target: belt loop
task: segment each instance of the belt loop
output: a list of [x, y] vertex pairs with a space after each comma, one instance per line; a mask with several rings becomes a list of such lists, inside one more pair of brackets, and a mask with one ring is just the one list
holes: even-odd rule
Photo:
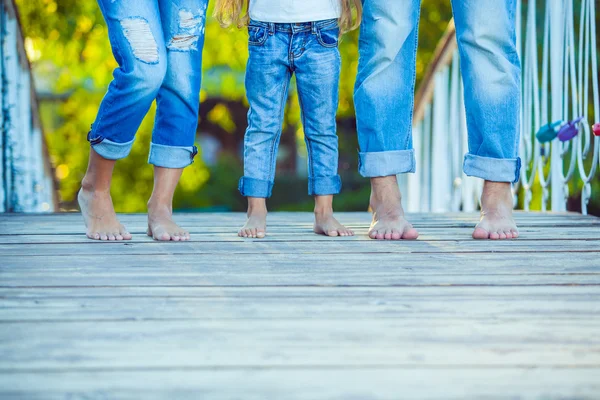
[[312, 21], [314, 22], [311, 22], [311, 32], [314, 34], [318, 33], [317, 32], [317, 26], [316, 22]]
[[273, 35], [275, 31], [275, 24], [271, 22], [269, 24], [268, 22], [269, 30], [270, 35]]

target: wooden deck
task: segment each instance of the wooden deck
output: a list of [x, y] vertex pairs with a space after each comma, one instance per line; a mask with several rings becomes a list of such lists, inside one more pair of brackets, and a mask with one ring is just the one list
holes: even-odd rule
[[263, 240], [237, 239], [234, 232], [244, 217], [240, 214], [179, 214], [177, 219], [192, 231], [193, 241], [185, 243], [158, 243], [144, 236], [144, 215], [125, 215], [122, 219], [135, 235], [133, 242], [99, 243], [84, 238], [79, 215], [60, 214], [36, 216], [0, 215], [0, 398], [73, 399], [154, 398], [177, 399], [365, 399], [539, 398], [600, 399], [600, 219], [573, 214], [517, 214], [522, 238], [508, 242], [477, 242], [469, 239], [476, 215], [413, 215], [411, 219], [422, 234], [417, 242], [380, 242], [367, 239], [368, 213], [338, 214], [339, 219], [357, 230], [356, 238], [327, 238], [311, 234], [311, 214], [281, 213], [270, 215], [269, 237]]

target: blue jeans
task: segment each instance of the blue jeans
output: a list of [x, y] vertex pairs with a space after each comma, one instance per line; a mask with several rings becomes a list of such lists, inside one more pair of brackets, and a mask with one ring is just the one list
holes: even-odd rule
[[337, 45], [339, 29], [336, 20], [295, 24], [266, 23], [251, 21], [249, 25], [249, 57], [247, 65], [245, 82], [247, 98], [249, 102], [248, 125], [244, 141], [244, 174], [239, 183], [240, 193], [245, 196], [265, 198], [271, 196], [276, 166], [276, 156], [280, 138], [290, 79], [295, 74], [308, 157], [309, 186], [308, 191], [310, 195], [328, 195], [340, 193], [341, 179], [337, 173], [338, 163], [338, 141], [336, 133], [336, 113], [338, 105], [338, 90], [341, 60]]
[[95, 152], [104, 158], [114, 160], [126, 157], [130, 152], [136, 132], [153, 101], [157, 100], [157, 111], [148, 162], [159, 167], [182, 168], [192, 163], [197, 151], [194, 142], [198, 119], [199, 97], [201, 78], [201, 67], [205, 17], [208, 0], [163, 0], [129, 1], [99, 0], [99, 4], [106, 21], [113, 54], [119, 66], [114, 72], [114, 77], [101, 104], [95, 121], [87, 137]]
[[[464, 160], [464, 174], [498, 182], [517, 182], [521, 163], [519, 157], [520, 63], [516, 49], [515, 18], [516, 0], [452, 0], [464, 88], [464, 98], [467, 120], [469, 150]], [[364, 13], [359, 42], [360, 57], [354, 96], [360, 149], [359, 172], [366, 177], [386, 176], [415, 171], [415, 161], [411, 135], [414, 100], [415, 68], [420, 0], [364, 0]]]

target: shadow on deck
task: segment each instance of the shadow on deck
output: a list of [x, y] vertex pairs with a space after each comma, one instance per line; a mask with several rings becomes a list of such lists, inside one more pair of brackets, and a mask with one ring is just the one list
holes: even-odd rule
[[328, 238], [312, 234], [310, 213], [275, 213], [270, 216], [267, 239], [240, 239], [234, 235], [244, 216], [232, 214], [179, 214], [176, 219], [192, 232], [192, 242], [158, 243], [145, 236], [144, 215], [124, 215], [121, 219], [135, 236], [131, 242], [100, 243], [85, 239], [79, 214], [0, 215], [0, 398], [156, 398], [281, 399], [516, 398], [599, 398], [600, 390], [600, 219], [576, 214], [516, 214], [522, 236], [515, 241], [483, 242], [469, 239], [478, 216], [471, 214], [416, 214], [410, 219], [422, 234], [416, 242], [380, 242], [367, 239], [368, 213], [339, 213], [339, 220], [358, 231], [354, 238]]

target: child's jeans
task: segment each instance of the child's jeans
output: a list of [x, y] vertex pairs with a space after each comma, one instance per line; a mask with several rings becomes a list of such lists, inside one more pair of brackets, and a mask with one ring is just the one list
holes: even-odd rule
[[309, 186], [308, 191], [310, 195], [328, 195], [340, 193], [341, 179], [337, 173], [338, 163], [338, 140], [336, 134], [336, 114], [338, 103], [338, 91], [341, 59], [337, 46], [339, 30], [336, 19], [316, 22], [284, 24], [251, 21], [249, 25], [249, 57], [246, 73], [246, 92], [250, 107], [248, 114], [248, 125], [244, 142], [244, 176], [240, 179], [239, 190], [243, 196], [267, 198], [271, 196], [276, 166], [276, 156], [280, 138], [290, 79], [295, 74], [308, 157]]
[[94, 150], [104, 158], [114, 160], [126, 157], [130, 152], [136, 132], [153, 101], [157, 99], [157, 110], [148, 163], [165, 168], [182, 168], [190, 164], [197, 152], [194, 142], [198, 119], [199, 95], [201, 79], [201, 56], [204, 39], [204, 28], [207, 0], [166, 0], [124, 1], [98, 0], [99, 4], [106, 21], [113, 53], [119, 66], [114, 72], [114, 77], [102, 102], [88, 138]]

